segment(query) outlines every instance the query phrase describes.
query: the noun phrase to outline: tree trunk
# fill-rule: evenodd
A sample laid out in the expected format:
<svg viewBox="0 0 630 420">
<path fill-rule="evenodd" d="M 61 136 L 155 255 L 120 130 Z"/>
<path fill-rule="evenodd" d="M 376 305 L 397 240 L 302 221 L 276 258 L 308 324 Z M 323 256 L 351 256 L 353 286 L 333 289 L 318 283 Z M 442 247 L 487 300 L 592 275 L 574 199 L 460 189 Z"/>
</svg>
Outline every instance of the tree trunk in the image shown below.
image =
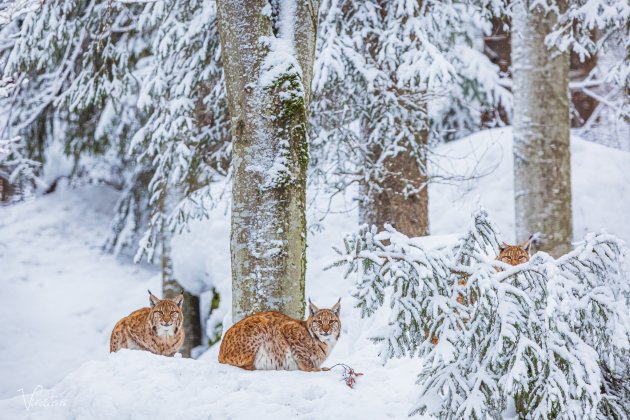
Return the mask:
<svg viewBox="0 0 630 420">
<path fill-rule="evenodd" d="M 572 230 L 571 180 L 570 161 L 570 123 L 568 83 L 569 79 L 569 56 L 547 48 L 543 42 L 556 21 L 556 16 L 552 13 L 547 14 L 538 6 L 533 10 L 529 10 L 529 1 L 514 2 L 512 50 L 514 89 L 514 174 L 516 237 L 517 243 L 526 240 L 531 233 L 540 232 L 543 236 L 539 243 L 541 249 L 556 257 L 571 250 Z M 566 2 L 559 2 L 562 10 L 566 10 Z"/>
<path fill-rule="evenodd" d="M 417 158 L 411 152 L 412 148 L 408 147 L 406 151 L 384 160 L 383 165 L 385 170 L 382 179 L 371 180 L 371 185 L 364 183 L 361 189 L 362 191 L 359 210 L 361 223 L 376 225 L 380 230 L 387 223 L 392 225 L 400 232 L 410 237 L 424 236 L 429 235 L 428 191 L 427 178 L 421 169 Z M 427 131 L 421 131 L 417 140 L 419 145 L 418 150 L 425 151 L 427 139 Z M 426 168 L 426 155 L 420 158 L 422 166 Z M 368 161 L 373 162 L 377 160 L 375 156 L 371 156 Z M 373 155 L 378 155 L 381 151 L 375 150 Z"/>
<path fill-rule="evenodd" d="M 571 127 L 581 127 L 590 118 L 598 104 L 597 100 L 580 89 L 571 91 L 571 99 L 573 104 L 574 110 L 571 120 Z M 575 82 L 582 81 L 588 77 L 591 72 L 597 65 L 597 54 L 595 53 L 581 62 L 579 55 L 573 52 L 570 56 L 570 81 Z M 592 38 L 595 39 L 597 33 L 593 32 Z"/>
<path fill-rule="evenodd" d="M 0 204 L 9 201 L 14 192 L 14 188 L 4 176 L 3 178 L 3 174 L 0 174 Z M 2 172 L 3 171 L 1 167 L 0 168 L 0 172 Z"/>
<path fill-rule="evenodd" d="M 308 114 L 315 47 L 318 1 L 299 1 L 269 2 L 265 0 L 219 0 L 218 5 L 219 27 L 233 142 L 233 173 L 231 239 L 233 302 L 233 321 L 263 310 L 277 310 L 296 318 L 302 318 L 304 313 L 304 295 L 306 231 L 305 203 L 306 199 L 306 173 L 308 162 Z"/>
<path fill-rule="evenodd" d="M 499 67 L 500 72 L 510 76 L 511 66 L 511 41 L 510 34 L 506 27 L 510 25 L 510 21 L 503 18 L 496 17 L 492 19 L 492 31 L 490 35 L 484 37 L 484 52 L 491 62 Z M 498 109 L 493 110 L 482 113 L 481 118 L 482 128 L 493 127 L 497 125 L 497 117 L 506 125 L 510 123 L 507 112 L 503 106 L 499 105 Z"/>
<path fill-rule="evenodd" d="M 162 211 L 161 239 L 162 253 L 161 257 L 162 287 L 163 298 L 173 298 L 181 293 L 185 296 L 182 310 L 184 318 L 183 323 L 185 334 L 185 339 L 180 351 L 183 357 L 192 358 L 192 349 L 202 344 L 202 336 L 199 297 L 188 292 L 177 282 L 174 275 L 171 246 L 173 233 L 167 227 L 164 219 L 172 209 L 176 203 L 176 197 L 171 196 L 171 192 L 167 192 L 161 201 Z"/>
<path fill-rule="evenodd" d="M 365 158 L 365 166 L 383 165 L 378 178 L 365 181 L 361 184 L 361 198 L 359 202 L 359 216 L 361 223 L 376 225 L 378 229 L 383 229 L 384 224 L 390 224 L 400 232 L 410 237 L 429 236 L 428 189 L 426 171 L 427 160 L 426 155 L 428 141 L 427 120 L 415 122 L 415 127 L 422 127 L 413 136 L 408 136 L 401 144 L 405 150 L 383 158 L 383 152 L 391 154 L 391 150 L 385 150 L 377 143 L 371 145 Z M 364 41 L 364 54 L 371 56 L 373 62 L 382 65 L 383 60 L 380 56 L 383 52 L 377 34 L 372 32 Z M 369 143 L 370 133 L 370 112 L 363 116 L 361 128 L 364 139 Z M 377 1 L 380 17 L 383 21 L 388 18 L 387 13 L 393 13 L 386 0 Z M 394 136 L 398 129 L 397 124 L 401 124 L 400 120 L 391 124 L 391 135 Z M 401 89 L 395 89 L 401 97 L 408 93 Z M 395 86 L 396 74 L 391 74 L 392 85 Z M 414 105 L 426 109 L 426 103 Z"/>
</svg>

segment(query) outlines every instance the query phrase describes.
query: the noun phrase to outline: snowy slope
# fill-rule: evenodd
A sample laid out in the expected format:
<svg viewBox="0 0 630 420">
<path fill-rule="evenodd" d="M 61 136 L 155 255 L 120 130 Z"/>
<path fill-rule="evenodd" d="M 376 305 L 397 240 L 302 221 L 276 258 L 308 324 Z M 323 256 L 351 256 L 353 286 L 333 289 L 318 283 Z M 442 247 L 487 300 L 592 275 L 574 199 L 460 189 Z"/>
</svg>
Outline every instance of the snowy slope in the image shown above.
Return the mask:
<svg viewBox="0 0 630 420">
<path fill-rule="evenodd" d="M 0 305 L 0 364 L 0 398 L 14 397 L 17 389 L 33 390 L 36 385 L 51 386 L 86 360 L 105 357 L 108 351 L 109 334 L 116 321 L 113 314 L 123 314 L 133 307 L 144 304 L 148 287 L 159 291 L 160 282 L 153 267 L 122 262 L 100 251 L 110 223 L 117 194 L 108 187 L 91 187 L 75 191 L 63 191 L 11 207 L 0 208 L 0 265 L 4 303 Z"/>
<path fill-rule="evenodd" d="M 430 213 L 431 231 L 434 235 L 461 232 L 467 227 L 470 212 L 479 201 L 488 210 L 506 238 L 513 241 L 514 230 L 513 168 L 512 148 L 512 132 L 510 127 L 480 132 L 461 140 L 439 147 L 431 172 L 446 177 L 457 175 L 473 178 L 458 184 L 435 184 L 430 187 Z M 630 224 L 627 219 L 630 214 L 630 153 L 592 143 L 573 136 L 571 142 L 572 184 L 574 223 L 574 240 L 580 241 L 587 232 L 605 230 L 630 243 Z"/>
<path fill-rule="evenodd" d="M 353 279 L 343 279 L 340 270 L 322 270 L 335 257 L 330 245 L 340 244 L 343 233 L 356 231 L 356 210 L 332 214 L 324 221 L 325 231 L 310 235 L 308 244 L 307 295 L 321 307 L 329 306 L 342 296 L 342 336 L 326 365 L 343 362 L 364 373 L 353 391 L 340 382 L 340 372 L 248 372 L 216 363 L 216 347 L 197 360 L 174 359 L 127 351 L 107 356 L 107 339 L 112 326 L 120 317 L 145 304 L 147 287 L 160 290 L 154 271 L 101 254 L 99 248 L 109 223 L 115 193 L 105 187 L 92 187 L 81 190 L 63 192 L 10 208 L 0 208 L 0 252 L 0 264 L 6 277 L 7 304 L 1 306 L 0 368 L 4 374 L 0 397 L 14 397 L 0 401 L 0 418 L 174 418 L 294 418 L 405 418 L 414 400 L 415 377 L 419 369 L 419 360 L 396 360 L 383 367 L 368 337 L 388 320 L 383 310 L 375 319 L 362 320 L 352 306 L 348 291 Z M 451 241 L 468 226 L 471 208 L 481 201 L 509 239 L 512 235 L 514 220 L 510 129 L 490 130 L 438 148 L 438 155 L 460 158 L 433 162 L 433 173 L 450 174 L 490 173 L 459 185 L 432 185 L 430 191 L 432 233 L 442 235 L 423 239 L 430 245 Z M 624 219 L 630 212 L 630 154 L 573 138 L 573 184 L 576 239 L 585 231 L 603 228 L 629 241 L 630 230 Z M 197 282 L 204 276 L 223 293 L 225 323 L 229 325 L 229 215 L 221 205 L 212 214 L 212 220 L 193 224 L 193 230 L 175 241 L 175 268 L 201 291 L 208 286 Z M 335 204 L 337 210 L 352 206 L 351 197 L 340 197 Z M 24 387 L 26 401 L 14 390 Z M 38 384 L 44 388 L 29 396 Z M 33 402 L 29 411 L 25 410 L 25 403 Z M 47 403 L 64 407 L 40 407 Z"/>
</svg>

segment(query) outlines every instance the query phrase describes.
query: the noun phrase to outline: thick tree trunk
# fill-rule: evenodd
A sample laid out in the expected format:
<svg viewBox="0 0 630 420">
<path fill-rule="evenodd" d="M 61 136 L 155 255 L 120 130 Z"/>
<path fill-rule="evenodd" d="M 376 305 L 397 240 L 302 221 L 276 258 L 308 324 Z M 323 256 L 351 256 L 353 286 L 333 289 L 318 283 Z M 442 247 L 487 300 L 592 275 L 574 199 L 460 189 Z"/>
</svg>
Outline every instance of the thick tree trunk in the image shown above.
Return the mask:
<svg viewBox="0 0 630 420">
<path fill-rule="evenodd" d="M 428 140 L 428 132 L 423 128 L 427 126 L 427 121 L 416 121 L 416 127 L 423 127 L 415 135 L 413 139 L 407 139 L 402 144 L 405 150 L 394 155 L 387 156 L 381 160 L 384 151 L 379 144 L 372 145 L 365 159 L 365 165 L 369 167 L 377 164 L 382 165 L 382 169 L 376 179 L 365 180 L 361 186 L 361 197 L 359 201 L 359 214 L 360 222 L 375 225 L 382 230 L 385 223 L 390 224 L 400 232 L 410 237 L 429 236 L 428 189 L 426 171 L 426 152 Z M 383 53 L 377 34 L 371 34 L 364 42 L 364 54 L 369 55 L 376 64 L 383 61 L 378 56 Z M 381 19 L 386 20 L 389 8 L 386 0 L 378 1 Z M 365 115 L 361 125 L 362 133 L 366 140 L 370 137 L 370 124 Z M 399 129 L 394 122 L 390 129 L 392 137 Z M 405 92 L 401 89 L 396 90 L 402 96 Z M 392 81 L 397 78 L 393 74 Z M 387 149 L 384 153 L 392 153 Z"/>
<path fill-rule="evenodd" d="M 383 179 L 371 180 L 371 185 L 363 183 L 359 210 L 361 223 L 375 225 L 381 230 L 386 223 L 393 225 L 399 232 L 411 237 L 425 236 L 429 234 L 428 193 L 427 178 L 421 169 L 418 159 L 411 152 L 411 146 L 408 151 L 386 159 L 383 164 L 385 169 Z M 426 147 L 427 135 L 426 131 L 422 131 L 418 137 L 419 149 L 424 151 Z M 422 166 L 426 168 L 426 159 L 424 156 L 420 158 Z M 369 161 L 375 161 L 374 157 L 370 157 Z M 375 155 L 381 152 L 374 151 Z"/>
<path fill-rule="evenodd" d="M 512 50 L 514 89 L 514 180 L 517 242 L 524 241 L 532 233 L 539 232 L 544 235 L 540 242 L 540 248 L 556 257 L 571 250 L 572 224 L 570 148 L 570 125 L 568 84 L 569 80 L 569 56 L 547 48 L 543 42 L 556 21 L 556 16 L 552 13 L 546 14 L 539 6 L 529 11 L 529 1 L 514 2 Z M 566 3 L 560 2 L 562 7 L 566 8 Z"/>
<path fill-rule="evenodd" d="M 492 32 L 490 36 L 484 37 L 484 52 L 494 64 L 498 65 L 501 72 L 509 74 L 511 69 L 511 33 L 504 29 L 506 25 L 511 26 L 510 21 L 497 18 L 492 19 Z M 596 99 L 586 94 L 581 89 L 571 90 L 571 100 L 574 110 L 571 116 L 571 127 L 580 127 L 587 121 L 594 111 L 598 104 Z M 597 55 L 591 56 L 582 62 L 577 54 L 572 52 L 570 55 L 570 70 L 569 74 L 571 82 L 584 80 L 597 64 Z M 505 124 L 509 124 L 509 120 L 504 109 L 502 107 L 495 112 L 482 114 L 482 126 L 486 127 L 490 126 L 494 126 L 494 121 L 497 115 Z M 593 31 L 593 39 L 597 36 Z"/>
<path fill-rule="evenodd" d="M 306 231 L 305 205 L 306 175 L 308 160 L 308 114 L 315 47 L 318 1 L 222 0 L 218 2 L 219 26 L 233 141 L 233 172 L 231 240 L 233 298 L 233 321 L 263 310 L 278 310 L 292 317 L 302 318 L 304 313 L 304 294 Z"/>
<path fill-rule="evenodd" d="M 185 296 L 182 310 L 184 317 L 183 325 L 185 333 L 185 340 L 180 350 L 181 355 L 188 358 L 192 357 L 192 349 L 202 344 L 202 336 L 199 297 L 188 292 L 177 282 L 174 275 L 171 244 L 172 242 L 172 234 L 163 221 L 161 231 L 161 242 L 162 250 L 161 254 L 162 290 L 164 298 L 173 298 L 181 293 Z M 163 217 L 166 217 L 167 211 L 170 211 L 176 203 L 176 198 L 167 193 L 162 202 Z"/>
</svg>

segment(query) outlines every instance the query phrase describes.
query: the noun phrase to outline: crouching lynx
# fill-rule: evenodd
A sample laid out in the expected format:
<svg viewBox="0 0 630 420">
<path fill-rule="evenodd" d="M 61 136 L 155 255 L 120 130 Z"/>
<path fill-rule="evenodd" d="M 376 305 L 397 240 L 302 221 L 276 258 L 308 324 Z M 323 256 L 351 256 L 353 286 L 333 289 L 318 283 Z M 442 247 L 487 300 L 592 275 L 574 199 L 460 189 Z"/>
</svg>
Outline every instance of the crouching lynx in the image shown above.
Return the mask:
<svg viewBox="0 0 630 420">
<path fill-rule="evenodd" d="M 159 299 L 149 291 L 150 306 L 135 311 L 118 322 L 113 329 L 110 340 L 110 352 L 115 352 L 122 348 L 146 350 L 159 355 L 172 356 L 177 352 L 184 342 L 183 317 L 182 311 L 183 295 L 181 294 L 174 299 Z"/>
<path fill-rule="evenodd" d="M 258 313 L 245 318 L 234 325 L 226 332 L 221 343 L 218 359 L 220 363 L 228 364 L 249 370 L 293 370 L 312 371 L 329 370 L 320 367 L 329 355 L 337 341 L 341 331 L 340 314 L 340 300 L 330 309 L 318 309 L 309 299 L 309 316 L 305 321 L 297 320 L 276 311 Z"/>
</svg>

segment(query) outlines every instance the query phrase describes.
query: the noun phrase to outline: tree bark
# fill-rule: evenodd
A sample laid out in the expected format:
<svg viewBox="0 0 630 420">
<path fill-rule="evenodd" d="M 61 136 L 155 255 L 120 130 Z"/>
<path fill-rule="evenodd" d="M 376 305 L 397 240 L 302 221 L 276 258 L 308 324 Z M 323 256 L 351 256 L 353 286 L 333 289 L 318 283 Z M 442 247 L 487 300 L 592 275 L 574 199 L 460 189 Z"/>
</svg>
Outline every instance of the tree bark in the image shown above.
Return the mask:
<svg viewBox="0 0 630 420">
<path fill-rule="evenodd" d="M 0 203 L 8 201 L 14 192 L 14 188 L 4 176 L 3 178 L 3 174 L 0 174 Z M 3 170 L 1 166 L 0 168 L 0 172 L 4 171 Z"/>
<path fill-rule="evenodd" d="M 499 67 L 500 72 L 506 74 L 511 77 L 510 73 L 511 69 L 511 34 L 506 30 L 506 26 L 510 26 L 510 21 L 503 18 L 496 17 L 492 19 L 492 31 L 490 35 L 484 37 L 484 52 L 491 62 Z M 496 119 L 499 118 L 502 123 L 506 125 L 510 123 L 507 112 L 503 106 L 499 105 L 498 109 L 482 113 L 481 118 L 482 128 L 493 127 L 497 125 Z"/>
<path fill-rule="evenodd" d="M 494 64 L 498 65 L 501 72 L 510 75 L 511 67 L 511 33 L 503 28 L 507 25 L 511 27 L 511 22 L 502 18 L 492 18 L 492 35 L 484 37 L 484 52 Z M 571 90 L 571 101 L 574 109 L 571 118 L 571 127 L 581 127 L 591 116 L 598 104 L 597 100 L 591 96 L 586 94 L 581 89 Z M 577 54 L 573 52 L 570 55 L 570 69 L 569 74 L 571 82 L 584 80 L 597 64 L 597 55 L 594 54 L 582 62 Z M 510 124 L 506 111 L 501 107 L 495 112 L 482 114 L 482 127 L 492 127 L 497 114 L 504 124 Z M 596 32 L 593 32 L 592 39 L 596 38 Z"/>
<path fill-rule="evenodd" d="M 161 202 L 162 210 L 161 241 L 162 250 L 161 261 L 162 285 L 163 298 L 174 298 L 181 293 L 185 296 L 182 310 L 184 318 L 183 323 L 185 334 L 185 339 L 180 351 L 183 357 L 189 358 L 192 357 L 192 349 L 202 344 L 202 335 L 199 297 L 190 293 L 183 288 L 175 278 L 173 269 L 172 250 L 171 246 L 173 233 L 166 227 L 165 219 L 176 203 L 176 197 L 172 196 L 172 191 L 167 191 Z"/>
<path fill-rule="evenodd" d="M 411 153 L 412 147 L 406 151 L 385 159 L 383 165 L 385 170 L 383 178 L 376 180 L 371 180 L 370 184 L 363 182 L 359 212 L 361 222 L 376 226 L 381 230 L 386 223 L 390 224 L 400 232 L 410 237 L 424 236 L 429 235 L 428 192 L 427 178 L 420 166 L 418 159 L 426 169 L 427 160 L 425 156 L 418 158 Z M 426 131 L 421 131 L 418 136 L 419 150 L 423 151 L 426 147 L 427 137 Z M 367 161 L 374 162 L 376 156 L 371 156 Z M 373 154 L 377 155 L 381 152 L 376 150 Z"/>
<path fill-rule="evenodd" d="M 531 233 L 540 232 L 543 236 L 539 243 L 540 248 L 556 257 L 571 250 L 572 230 L 572 211 L 570 153 L 570 125 L 568 84 L 569 80 L 569 56 L 547 48 L 544 41 L 557 19 L 553 12 L 546 13 L 538 6 L 533 10 L 529 10 L 529 1 L 514 2 L 512 50 L 514 89 L 514 178 L 516 235 L 517 243 L 526 240 Z M 566 1 L 559 1 L 561 10 L 566 10 Z"/>
<path fill-rule="evenodd" d="M 318 1 L 220 0 L 218 4 L 219 28 L 229 107 L 233 144 L 232 168 L 233 172 L 231 242 L 233 305 L 233 322 L 260 311 L 277 310 L 296 318 L 302 318 L 304 313 L 304 295 L 306 231 L 305 203 L 306 199 L 306 173 L 308 162 L 308 114 L 315 47 Z"/>
<path fill-rule="evenodd" d="M 573 104 L 574 110 L 571 120 L 571 127 L 581 127 L 590 117 L 599 103 L 596 99 L 579 89 L 571 91 L 571 100 Z M 577 53 L 572 52 L 570 56 L 570 81 L 581 81 L 587 78 L 591 72 L 597 65 L 597 54 L 595 53 L 582 61 Z M 592 38 L 596 38 L 596 33 L 593 33 Z"/>
<path fill-rule="evenodd" d="M 429 236 L 428 189 L 426 172 L 427 160 L 426 155 L 428 140 L 427 121 L 414 121 L 416 127 L 424 127 L 401 143 L 405 150 L 383 158 L 383 149 L 378 143 L 370 146 L 365 161 L 365 166 L 383 165 L 377 179 L 366 180 L 361 185 L 361 198 L 359 202 L 359 217 L 361 222 L 383 229 L 384 224 L 390 224 L 400 232 L 410 237 Z M 373 62 L 382 64 L 383 59 L 379 57 L 383 52 L 377 34 L 373 33 L 364 40 L 364 54 L 371 56 Z M 368 111 L 362 118 L 361 128 L 364 139 L 370 139 L 370 115 Z M 377 2 L 381 20 L 386 20 L 391 10 L 386 0 L 381 0 Z M 395 125 L 406 123 L 399 120 L 391 124 L 391 137 L 400 129 Z M 391 73 L 392 86 L 396 86 L 397 75 Z M 396 88 L 397 93 L 402 96 L 406 93 L 403 89 Z M 384 153 L 392 153 L 388 149 Z M 422 108 L 427 105 L 422 103 Z"/>
</svg>

